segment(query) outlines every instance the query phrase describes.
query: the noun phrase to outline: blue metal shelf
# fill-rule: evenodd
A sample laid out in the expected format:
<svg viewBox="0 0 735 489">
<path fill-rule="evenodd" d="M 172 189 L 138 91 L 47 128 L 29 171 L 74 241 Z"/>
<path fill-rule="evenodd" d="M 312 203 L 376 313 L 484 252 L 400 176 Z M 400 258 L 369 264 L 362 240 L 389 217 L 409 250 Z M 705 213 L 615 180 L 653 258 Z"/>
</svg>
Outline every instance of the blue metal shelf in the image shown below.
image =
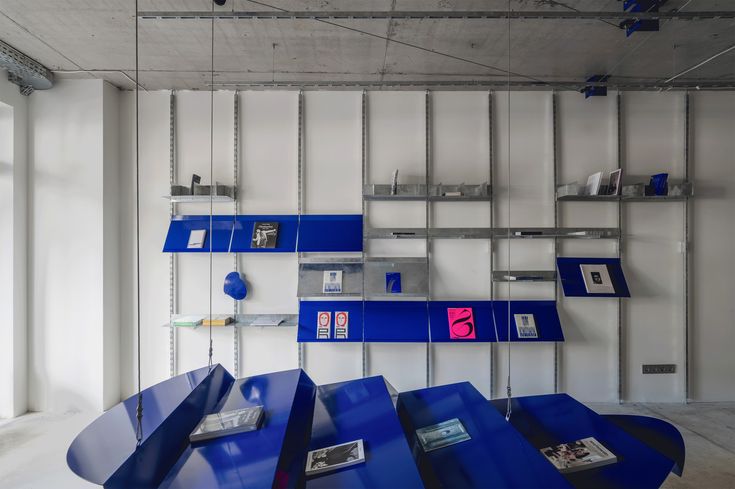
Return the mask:
<svg viewBox="0 0 735 489">
<path fill-rule="evenodd" d="M 210 253 L 210 239 L 212 244 L 212 252 L 228 252 L 233 229 L 234 217 L 225 215 L 213 215 L 211 224 L 212 228 L 210 234 L 210 215 L 184 215 L 172 217 L 162 252 Z M 194 230 L 207 230 L 204 245 L 200 248 L 188 248 L 190 233 Z"/>
<path fill-rule="evenodd" d="M 318 387 L 309 451 L 361 439 L 364 443 L 366 462 L 337 471 L 321 474 L 307 478 L 306 489 L 337 488 L 423 488 L 422 481 L 408 446 L 384 378 L 378 376 L 322 386 Z"/>
<path fill-rule="evenodd" d="M 542 488 L 567 488 L 572 487 L 542 455 L 539 451 L 505 420 L 469 382 L 448 385 L 418 390 L 399 394 L 397 409 L 406 437 L 412 445 L 413 454 L 426 487 L 486 488 L 491 487 Z M 415 437 L 415 430 L 454 418 L 459 419 L 471 437 L 469 440 L 425 453 Z"/>
<path fill-rule="evenodd" d="M 361 252 L 363 235 L 363 215 L 301 215 L 300 220 L 297 252 Z"/>
<path fill-rule="evenodd" d="M 366 301 L 365 306 L 365 342 L 427 342 L 429 339 L 427 305 L 426 301 Z"/>
<path fill-rule="evenodd" d="M 293 215 L 238 215 L 236 218 L 230 252 L 245 253 L 251 252 L 258 253 L 282 253 L 295 252 L 298 230 L 298 217 Z M 278 234 L 275 248 L 256 248 L 252 247 L 252 238 L 254 227 L 257 222 L 278 222 Z"/>
<path fill-rule="evenodd" d="M 563 475 L 575 487 L 616 488 L 659 488 L 670 472 L 677 467 L 676 461 L 628 433 L 606 418 L 596 413 L 566 394 L 546 395 L 522 397 L 512 399 L 512 415 L 509 423 L 522 434 L 534 448 L 540 449 L 589 437 L 593 437 L 616 455 L 619 460 L 615 463 L 598 468 Z M 506 399 L 491 401 L 500 413 L 506 413 Z M 684 444 L 682 440 L 678 448 L 683 463 Z M 668 424 L 667 431 L 674 428 Z"/>
<path fill-rule="evenodd" d="M 565 297 L 630 297 L 628 286 L 621 265 L 620 258 L 600 258 L 578 257 L 557 257 L 557 265 Z M 582 264 L 603 264 L 607 265 L 608 272 L 615 290 L 615 294 L 591 294 L 587 292 L 580 266 Z"/>
<path fill-rule="evenodd" d="M 510 342 L 557 342 L 565 341 L 555 301 L 510 301 Z M 506 342 L 508 334 L 508 301 L 496 300 L 493 304 L 494 315 L 498 330 L 498 342 Z M 514 318 L 514 314 L 533 314 L 538 336 L 538 338 L 519 338 Z"/>
<path fill-rule="evenodd" d="M 299 310 L 297 342 L 361 342 L 363 331 L 363 303 L 360 301 L 300 301 L 299 306 Z M 335 313 L 342 311 L 349 312 L 348 339 L 335 339 Z M 330 339 L 317 339 L 317 320 L 319 312 L 328 312 L 331 314 L 330 329 Z"/>
</svg>

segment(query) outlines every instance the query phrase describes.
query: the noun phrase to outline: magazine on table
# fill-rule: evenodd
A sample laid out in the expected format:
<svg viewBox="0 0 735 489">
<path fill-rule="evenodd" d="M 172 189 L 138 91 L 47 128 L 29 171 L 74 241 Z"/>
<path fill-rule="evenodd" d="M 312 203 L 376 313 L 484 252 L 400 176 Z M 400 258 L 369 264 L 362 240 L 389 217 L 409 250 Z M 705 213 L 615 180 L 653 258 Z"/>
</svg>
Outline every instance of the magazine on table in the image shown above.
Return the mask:
<svg viewBox="0 0 735 489">
<path fill-rule="evenodd" d="M 598 441 L 593 437 L 589 437 L 580 440 L 541 449 L 542 454 L 562 473 L 570 473 L 600 467 L 617 462 L 617 457 Z"/>
<path fill-rule="evenodd" d="M 424 451 L 427 452 L 472 439 L 461 422 L 457 417 L 443 422 L 416 430 L 417 437 Z"/>
<path fill-rule="evenodd" d="M 351 466 L 361 463 L 365 461 L 365 456 L 363 440 L 359 439 L 345 443 L 331 446 L 314 450 L 308 452 L 305 472 L 307 476 L 319 474 Z"/>
<path fill-rule="evenodd" d="M 190 435 L 190 442 L 196 442 L 234 434 L 257 430 L 259 428 L 264 416 L 264 410 L 262 405 L 211 414 L 204 417 L 196 428 Z"/>
</svg>

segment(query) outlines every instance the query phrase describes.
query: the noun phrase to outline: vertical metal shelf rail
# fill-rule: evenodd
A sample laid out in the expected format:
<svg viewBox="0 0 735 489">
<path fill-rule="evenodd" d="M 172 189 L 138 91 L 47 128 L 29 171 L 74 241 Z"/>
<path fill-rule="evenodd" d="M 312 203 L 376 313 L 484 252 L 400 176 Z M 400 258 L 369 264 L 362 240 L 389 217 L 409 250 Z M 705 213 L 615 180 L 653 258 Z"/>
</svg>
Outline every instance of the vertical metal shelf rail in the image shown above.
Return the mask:
<svg viewBox="0 0 735 489">
<path fill-rule="evenodd" d="M 425 214 L 425 224 L 426 234 L 425 243 L 427 287 L 426 307 L 427 315 L 428 341 L 426 345 L 426 388 L 431 387 L 432 383 L 432 349 L 431 326 L 431 317 L 429 313 L 429 302 L 431 299 L 431 241 L 429 237 L 429 230 L 431 226 L 431 206 L 428 189 L 431 183 L 432 143 L 432 107 L 431 92 L 426 89 L 425 96 L 425 183 L 426 187 Z"/>
<path fill-rule="evenodd" d="M 234 139 L 233 144 L 233 185 L 235 189 L 239 188 L 238 177 L 239 155 L 239 91 L 236 90 L 234 94 L 233 135 Z M 234 375 L 235 379 L 239 379 L 240 367 L 240 328 L 234 326 L 233 331 L 233 355 Z M 236 190 L 233 201 L 233 219 L 238 215 L 238 200 L 239 196 Z M 237 318 L 239 311 L 239 301 L 233 298 L 233 318 Z M 233 253 L 234 269 L 235 273 L 239 271 L 239 262 L 238 252 Z"/>
<path fill-rule="evenodd" d="M 368 147 L 367 146 L 368 128 L 367 123 L 368 95 L 366 90 L 363 90 L 361 96 L 361 188 L 361 193 L 368 181 L 367 166 Z M 363 265 L 367 260 L 367 231 L 368 221 L 367 217 L 368 207 L 368 202 L 362 197 L 361 204 L 363 220 L 362 257 Z M 367 359 L 367 346 L 365 340 L 365 323 L 363 319 L 361 335 L 361 360 L 362 378 L 367 377 L 368 370 Z M 366 275 L 363 268 L 362 279 L 362 317 L 365 318 Z"/>
<path fill-rule="evenodd" d="M 170 377 L 174 377 L 177 373 L 177 329 L 173 325 L 173 318 L 177 311 L 176 289 L 177 269 L 177 253 L 169 253 L 169 373 Z M 170 187 L 175 184 L 176 176 L 175 104 L 176 100 L 175 92 L 171 90 L 169 100 L 169 183 Z M 172 198 L 169 205 L 170 220 L 176 214 L 176 204 Z"/>
<path fill-rule="evenodd" d="M 557 128 L 558 122 L 558 114 L 557 110 L 558 100 L 558 96 L 556 91 L 552 91 L 552 148 L 553 180 L 552 197 L 554 200 L 554 227 L 559 229 L 559 203 L 556 197 L 556 190 L 558 186 L 558 171 L 559 155 L 558 132 Z M 560 347 L 559 342 L 554 342 L 554 392 L 559 393 L 559 367 Z M 555 237 L 553 240 L 554 262 L 559 255 L 559 240 Z M 555 281 L 554 286 L 554 300 L 559 308 L 559 281 Z"/>
<path fill-rule="evenodd" d="M 489 221 L 490 229 L 494 228 L 494 187 L 494 122 L 493 103 L 494 93 L 489 90 L 487 94 L 488 100 L 488 165 L 490 193 L 489 207 Z M 494 299 L 494 284 L 493 280 L 495 248 L 491 232 L 491 236 L 488 241 L 489 265 L 489 290 L 491 303 Z M 493 398 L 495 387 L 495 342 L 489 343 L 490 379 L 490 398 Z"/>
<path fill-rule="evenodd" d="M 683 213 L 684 230 L 683 231 L 683 272 L 684 276 L 683 285 L 684 331 L 684 360 L 685 364 L 684 373 L 684 403 L 689 403 L 690 399 L 690 371 L 689 350 L 690 334 L 689 279 L 690 262 L 689 259 L 690 237 L 690 214 L 689 199 L 685 199 L 683 204 L 684 208 Z M 690 144 L 692 135 L 691 130 L 690 97 L 689 91 L 685 91 L 684 150 L 684 181 L 690 182 Z"/>
<path fill-rule="evenodd" d="M 299 221 L 303 210 L 303 169 L 304 163 L 303 158 L 304 132 L 303 125 L 304 110 L 303 91 L 299 89 L 298 96 L 298 123 L 297 146 L 297 188 L 298 192 L 297 203 L 297 214 Z M 298 355 L 298 367 L 304 369 L 304 344 L 297 341 Z M 301 262 L 302 253 L 297 252 L 297 261 Z M 298 235 L 297 237 L 297 250 L 298 248 Z M 301 298 L 297 299 L 300 303 Z M 297 330 L 298 335 L 298 327 Z"/>
<path fill-rule="evenodd" d="M 623 375 L 623 303 L 622 297 L 618 297 L 617 318 L 618 340 L 617 344 L 618 368 L 618 402 L 623 403 L 623 386 L 624 382 Z M 618 167 L 625 174 L 624 164 L 625 160 L 624 154 L 623 133 L 623 121 L 622 92 L 618 91 L 616 96 L 617 148 Z M 623 244 L 622 240 L 623 232 L 623 211 L 622 200 L 617 200 L 618 229 L 617 248 L 616 253 L 622 264 L 623 255 L 622 248 Z"/>
</svg>

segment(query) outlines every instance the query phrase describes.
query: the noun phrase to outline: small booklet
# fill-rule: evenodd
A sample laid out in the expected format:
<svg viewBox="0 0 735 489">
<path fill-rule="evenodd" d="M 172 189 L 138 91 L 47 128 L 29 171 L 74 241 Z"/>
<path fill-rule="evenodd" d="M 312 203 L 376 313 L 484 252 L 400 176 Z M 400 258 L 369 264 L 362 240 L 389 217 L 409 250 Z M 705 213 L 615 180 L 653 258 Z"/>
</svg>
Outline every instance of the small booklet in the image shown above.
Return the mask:
<svg viewBox="0 0 735 489">
<path fill-rule="evenodd" d="M 476 329 L 472 307 L 466 307 L 464 308 L 447 308 L 447 312 L 449 329 L 449 335 L 451 340 L 476 339 Z"/>
<path fill-rule="evenodd" d="M 361 463 L 365 461 L 365 457 L 363 439 L 310 451 L 308 452 L 305 472 L 307 476 L 314 475 L 347 467 Z"/>
<path fill-rule="evenodd" d="M 349 325 L 349 311 L 336 311 L 334 314 L 334 335 L 335 339 L 348 339 Z"/>
<path fill-rule="evenodd" d="M 385 283 L 386 281 L 385 292 L 388 294 L 398 294 L 402 292 L 401 277 L 401 272 L 386 272 L 385 275 Z"/>
<path fill-rule="evenodd" d="M 586 291 L 591 294 L 615 294 L 615 289 L 610 277 L 607 265 L 603 264 L 580 264 L 580 268 L 582 273 Z"/>
<path fill-rule="evenodd" d="M 534 315 L 532 314 L 514 314 L 514 318 L 518 337 L 520 339 L 538 338 L 538 333 L 535 322 Z"/>
<path fill-rule="evenodd" d="M 594 196 L 599 194 L 601 185 L 602 177 L 602 172 L 598 172 L 589 176 L 585 188 L 585 194 Z"/>
<path fill-rule="evenodd" d="M 198 230 L 191 230 L 190 233 L 188 242 L 187 249 L 203 249 L 207 231 L 206 229 L 200 229 Z"/>
<path fill-rule="evenodd" d="M 204 417 L 196 428 L 189 436 L 190 442 L 196 442 L 244 432 L 253 431 L 259 428 L 264 416 L 264 410 L 262 405 L 228 411 L 211 414 Z"/>
<path fill-rule="evenodd" d="M 542 454 L 562 473 L 570 473 L 599 467 L 617 462 L 617 457 L 607 449 L 593 437 L 589 437 L 577 441 L 541 449 Z"/>
<path fill-rule="evenodd" d="M 427 452 L 472 439 L 458 418 L 454 418 L 443 422 L 416 430 L 417 437 L 424 451 Z"/>
<path fill-rule="evenodd" d="M 278 222 L 257 222 L 254 224 L 251 244 L 251 248 L 275 248 L 277 243 L 279 224 Z"/>
<path fill-rule="evenodd" d="M 317 339 L 331 339 L 331 327 L 332 313 L 329 311 L 319 311 L 317 314 Z"/>
<path fill-rule="evenodd" d="M 328 271 L 323 271 L 323 293 L 328 294 L 338 294 L 342 293 L 342 276 L 343 272 L 340 270 L 332 270 Z"/>
</svg>

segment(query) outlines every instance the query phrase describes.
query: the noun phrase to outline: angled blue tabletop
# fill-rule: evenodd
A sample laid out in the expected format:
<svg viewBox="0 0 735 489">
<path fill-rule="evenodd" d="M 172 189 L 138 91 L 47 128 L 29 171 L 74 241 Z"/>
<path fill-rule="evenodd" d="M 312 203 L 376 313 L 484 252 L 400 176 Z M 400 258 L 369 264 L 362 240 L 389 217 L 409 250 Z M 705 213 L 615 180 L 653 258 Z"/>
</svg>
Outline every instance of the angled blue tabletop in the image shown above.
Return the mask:
<svg viewBox="0 0 735 489">
<path fill-rule="evenodd" d="M 383 377 L 379 376 L 321 386 L 319 387 L 315 406 L 311 440 L 308 450 L 312 450 L 362 439 L 365 451 L 365 463 L 322 474 L 318 474 L 307 479 L 306 489 L 329 488 L 423 488 L 422 481 L 403 432 L 389 390 Z"/>
<path fill-rule="evenodd" d="M 401 393 L 398 398 L 398 411 L 404 431 L 408 438 L 423 480 L 426 487 L 447 488 L 567 488 L 572 486 L 542 455 L 537 448 L 533 446 L 468 382 L 465 382 Z M 415 430 L 454 418 L 459 419 L 471 437 L 469 440 L 425 453 L 416 439 Z"/>
<path fill-rule="evenodd" d="M 566 394 L 551 394 L 513 398 L 510 422 L 536 449 L 540 449 L 589 437 L 593 437 L 617 456 L 618 462 L 597 468 L 572 473 L 563 475 L 575 487 L 607 489 L 640 488 L 658 488 L 676 466 L 676 461 L 669 458 L 649 444 L 635 437 L 605 417 L 596 413 Z M 498 411 L 505 413 L 506 399 L 491 401 Z"/>
<path fill-rule="evenodd" d="M 311 427 L 316 387 L 306 374 L 300 369 L 286 371 L 254 376 L 236 381 L 215 411 L 219 412 L 259 405 L 264 406 L 264 419 L 259 430 L 212 439 L 194 446 L 190 444 L 159 487 L 166 488 L 206 489 L 275 488 L 303 487 L 306 450 Z"/>
</svg>

